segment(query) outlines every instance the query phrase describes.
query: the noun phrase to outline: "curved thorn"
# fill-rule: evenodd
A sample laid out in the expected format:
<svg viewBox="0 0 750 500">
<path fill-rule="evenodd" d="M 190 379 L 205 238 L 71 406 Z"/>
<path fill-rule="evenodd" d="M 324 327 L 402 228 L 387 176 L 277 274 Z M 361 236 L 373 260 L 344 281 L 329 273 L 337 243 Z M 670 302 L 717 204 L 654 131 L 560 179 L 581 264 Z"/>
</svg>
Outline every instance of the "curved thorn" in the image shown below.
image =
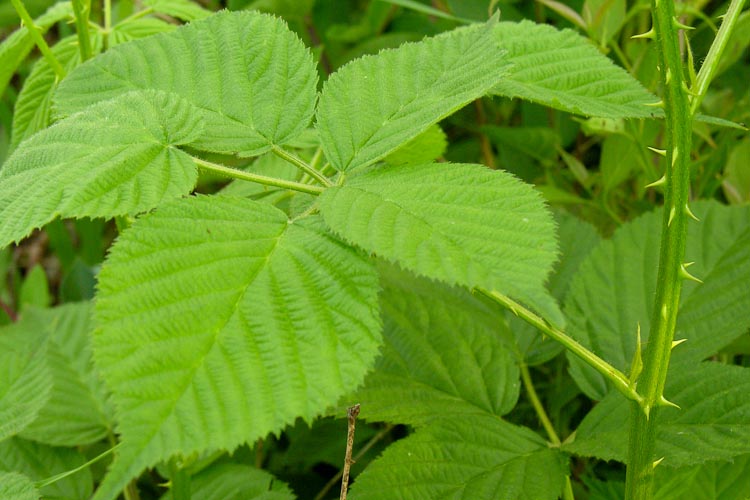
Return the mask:
<svg viewBox="0 0 750 500">
<path fill-rule="evenodd" d="M 697 222 L 700 222 L 700 219 L 692 212 L 687 204 L 686 204 L 684 208 L 685 209 L 685 213 L 691 218 Z"/>
<path fill-rule="evenodd" d="M 673 222 L 676 212 L 676 210 L 674 206 L 672 206 L 670 210 L 668 222 L 668 226 L 671 226 L 672 221 Z"/>
<path fill-rule="evenodd" d="M 663 100 L 659 100 L 659 101 L 652 103 L 644 103 L 644 106 L 652 107 L 663 108 L 665 107 L 665 104 Z"/>
<path fill-rule="evenodd" d="M 685 264 L 681 264 L 679 273 L 682 278 L 684 279 L 688 279 L 702 284 L 704 282 L 703 281 L 689 273 L 686 268 L 687 267 Z"/>
<path fill-rule="evenodd" d="M 671 163 L 672 167 L 674 167 L 679 156 L 679 148 L 677 147 L 675 147 L 672 152 Z"/>
<path fill-rule="evenodd" d="M 673 349 L 679 345 L 687 341 L 687 338 L 683 338 L 683 339 L 676 340 L 672 342 L 671 348 Z"/>
<path fill-rule="evenodd" d="M 657 154 L 661 156 L 666 157 L 666 150 L 655 148 L 649 146 L 648 149 Z"/>
<path fill-rule="evenodd" d="M 662 177 L 655 181 L 651 183 L 646 185 L 645 188 L 652 188 L 664 185 L 666 184 L 666 177 L 664 174 Z"/>
<path fill-rule="evenodd" d="M 652 467 L 654 468 L 658 466 L 664 459 L 666 457 L 662 457 L 657 460 L 656 460 L 652 463 Z"/>
<path fill-rule="evenodd" d="M 672 407 L 677 409 L 681 409 L 681 407 L 674 403 L 668 400 L 662 395 L 657 403 L 661 406 Z"/>
<path fill-rule="evenodd" d="M 639 34 L 631 36 L 631 39 L 655 39 L 655 32 L 653 27 L 646 32 Z"/>
<path fill-rule="evenodd" d="M 673 18 L 673 24 L 676 28 L 681 29 L 687 30 L 691 30 L 696 29 L 692 26 L 686 25 L 682 23 L 675 18 Z"/>
</svg>

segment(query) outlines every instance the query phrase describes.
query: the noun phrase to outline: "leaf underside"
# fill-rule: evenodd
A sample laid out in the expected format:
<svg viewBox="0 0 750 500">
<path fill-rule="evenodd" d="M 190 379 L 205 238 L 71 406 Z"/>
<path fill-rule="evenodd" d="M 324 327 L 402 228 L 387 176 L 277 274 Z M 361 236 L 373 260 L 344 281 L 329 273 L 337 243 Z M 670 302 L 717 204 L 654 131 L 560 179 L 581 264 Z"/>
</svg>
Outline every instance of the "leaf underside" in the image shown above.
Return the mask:
<svg viewBox="0 0 750 500">
<path fill-rule="evenodd" d="M 279 430 L 299 416 L 310 421 L 347 390 L 358 385 L 374 361 L 380 338 L 377 299 L 377 275 L 372 263 L 326 233 L 318 216 L 290 222 L 284 213 L 274 207 L 242 198 L 198 196 L 172 202 L 138 221 L 119 238 L 101 272 L 97 309 L 98 329 L 94 336 L 95 360 L 114 396 L 123 446 L 96 499 L 113 499 L 121 487 L 147 467 L 176 454 L 215 449 L 229 449 Z"/>
<path fill-rule="evenodd" d="M 366 56 L 351 62 L 329 77 L 323 88 L 317 112 L 317 127 L 323 149 L 327 158 L 336 169 L 344 171 L 374 163 L 424 131 L 431 125 L 485 94 L 507 73 L 507 62 L 492 35 L 493 20 L 486 25 L 477 25 L 452 31 L 418 43 L 407 43 L 396 49 L 385 50 L 374 56 Z"/>
<path fill-rule="evenodd" d="M 191 145 L 202 150 L 248 156 L 261 154 L 275 145 L 282 145 L 298 136 L 310 123 L 315 106 L 317 73 L 310 52 L 282 20 L 269 15 L 247 12 L 222 12 L 167 33 L 117 46 L 76 69 L 62 82 L 55 97 L 55 111 L 64 117 L 94 103 L 114 97 L 130 90 L 153 89 L 178 94 L 198 108 L 206 126 L 203 132 Z"/>
<path fill-rule="evenodd" d="M 327 189 L 320 197 L 320 208 L 326 223 L 346 240 L 416 273 L 451 284 L 499 291 L 525 303 L 556 324 L 564 322 L 560 310 L 543 285 L 556 257 L 553 221 L 538 193 L 509 174 L 484 168 L 478 165 L 437 163 L 376 169 L 348 178 L 345 185 Z"/>
</svg>

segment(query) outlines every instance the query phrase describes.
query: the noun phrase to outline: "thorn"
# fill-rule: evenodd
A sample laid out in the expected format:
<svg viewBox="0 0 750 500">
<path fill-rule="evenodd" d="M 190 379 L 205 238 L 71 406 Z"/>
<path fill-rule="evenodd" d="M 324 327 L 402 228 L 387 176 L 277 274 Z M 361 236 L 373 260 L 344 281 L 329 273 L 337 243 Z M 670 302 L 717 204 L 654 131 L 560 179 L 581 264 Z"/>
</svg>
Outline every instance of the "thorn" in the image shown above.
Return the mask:
<svg viewBox="0 0 750 500">
<path fill-rule="evenodd" d="M 655 32 L 653 26 L 652 28 L 647 31 L 647 32 L 631 36 L 631 39 L 655 39 Z"/>
<path fill-rule="evenodd" d="M 665 303 L 663 306 L 662 304 L 661 313 L 662 319 L 666 320 L 667 318 L 667 307 Z"/>
<path fill-rule="evenodd" d="M 675 166 L 677 159 L 679 156 L 679 148 L 677 147 L 675 147 L 672 152 L 671 165 L 673 167 Z"/>
<path fill-rule="evenodd" d="M 669 68 L 667 68 L 665 76 L 665 83 L 668 84 L 671 82 L 672 74 L 671 69 Z"/>
<path fill-rule="evenodd" d="M 685 213 L 691 218 L 697 222 L 700 222 L 700 219 L 692 212 L 687 204 L 686 204 L 684 208 L 685 208 Z"/>
<path fill-rule="evenodd" d="M 664 108 L 665 106 L 663 99 L 653 103 L 646 103 L 643 105 L 647 106 L 652 107 Z"/>
<path fill-rule="evenodd" d="M 671 226 L 672 221 L 673 222 L 676 212 L 675 208 L 673 205 L 670 210 L 668 221 L 668 226 Z"/>
<path fill-rule="evenodd" d="M 678 405 L 668 400 L 662 395 L 658 403 L 660 406 L 664 406 L 671 407 L 678 409 L 682 409 Z"/>
<path fill-rule="evenodd" d="M 645 415 L 647 420 L 649 420 L 650 416 L 651 405 L 649 403 L 645 403 L 642 407 L 642 409 Z"/>
<path fill-rule="evenodd" d="M 676 28 L 681 29 L 687 30 L 691 30 L 695 29 L 694 27 L 687 25 L 684 24 L 680 22 L 675 18 L 673 18 L 673 24 Z"/>
<path fill-rule="evenodd" d="M 666 184 L 666 178 L 664 174 L 662 177 L 658 179 L 658 180 L 646 185 L 645 188 L 654 188 Z"/>
<path fill-rule="evenodd" d="M 665 457 L 661 457 L 653 462 L 652 467 L 655 468 L 663 461 Z"/>
<path fill-rule="evenodd" d="M 683 339 L 676 340 L 672 342 L 671 349 L 673 349 L 679 345 L 687 341 L 687 338 L 683 338 Z"/>
<path fill-rule="evenodd" d="M 692 275 L 687 271 L 686 267 L 689 267 L 685 264 L 681 264 L 679 273 L 682 278 L 684 279 L 688 279 L 702 284 L 704 282 L 698 278 Z"/>
<path fill-rule="evenodd" d="M 631 365 L 630 375 L 629 379 L 632 386 L 634 386 L 643 369 L 643 363 L 641 353 L 641 348 L 642 344 L 641 339 L 641 329 L 639 321 L 637 327 L 637 333 L 636 348 Z"/>
<path fill-rule="evenodd" d="M 647 147 L 648 149 L 657 154 L 661 156 L 666 157 L 666 150 L 654 148 L 652 147 Z"/>
</svg>

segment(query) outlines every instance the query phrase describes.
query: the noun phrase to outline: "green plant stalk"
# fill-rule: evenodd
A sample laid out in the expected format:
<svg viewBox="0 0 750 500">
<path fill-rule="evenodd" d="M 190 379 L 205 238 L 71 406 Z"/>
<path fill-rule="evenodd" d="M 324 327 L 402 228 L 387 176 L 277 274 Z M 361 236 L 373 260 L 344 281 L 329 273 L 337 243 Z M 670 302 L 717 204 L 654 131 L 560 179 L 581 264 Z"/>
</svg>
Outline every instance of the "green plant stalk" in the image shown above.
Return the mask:
<svg viewBox="0 0 750 500">
<path fill-rule="evenodd" d="M 329 187 L 333 185 L 331 181 L 310 165 L 291 153 L 277 146 L 273 146 L 272 151 L 276 155 L 294 165 L 315 179 L 323 185 Z"/>
<path fill-rule="evenodd" d="M 746 0 L 732 0 L 724 17 L 718 32 L 700 69 L 694 86 L 691 90 L 693 96 L 691 104 L 691 113 L 695 115 L 705 95 L 710 84 L 718 69 L 720 60 L 744 6 Z"/>
<path fill-rule="evenodd" d="M 265 185 L 288 189 L 314 195 L 318 195 L 323 192 L 326 188 L 265 176 L 243 171 L 217 164 L 193 157 L 193 160 L 200 168 L 233 178 L 259 183 Z"/>
<path fill-rule="evenodd" d="M 81 60 L 85 61 L 92 56 L 92 50 L 90 40 L 88 27 L 90 8 L 90 0 L 72 0 L 72 4 L 74 12 L 75 22 L 79 45 L 79 49 L 81 56 Z"/>
<path fill-rule="evenodd" d="M 35 482 L 35 486 L 39 489 L 43 488 L 87 468 L 98 461 L 114 452 L 120 444 L 113 446 L 87 462 L 75 468 L 55 475 L 49 478 Z"/>
<path fill-rule="evenodd" d="M 177 459 L 173 458 L 169 461 L 170 479 L 170 491 L 172 500 L 191 500 L 191 492 L 190 475 L 186 469 L 180 466 Z"/>
<path fill-rule="evenodd" d="M 666 171 L 663 180 L 664 204 L 656 294 L 650 333 L 643 363 L 643 370 L 635 385 L 643 400 L 632 404 L 625 498 L 632 500 L 652 499 L 655 462 L 656 425 L 659 407 L 671 405 L 663 395 L 672 348 L 683 278 L 689 277 L 683 263 L 686 245 L 688 217 L 692 216 L 688 205 L 690 173 L 691 131 L 692 116 L 690 111 L 689 94 L 679 49 L 678 32 L 680 28 L 672 0 L 652 0 L 653 26 L 661 71 L 667 145 L 666 152 Z"/>
<path fill-rule="evenodd" d="M 536 328 L 546 335 L 560 343 L 570 351 L 596 370 L 612 383 L 616 389 L 629 399 L 640 402 L 641 397 L 630 384 L 628 377 L 569 336 L 560 330 L 550 325 L 542 318 L 508 297 L 498 292 L 477 288 L 476 291 L 504 307 L 509 309 L 520 318 Z"/>
<path fill-rule="evenodd" d="M 29 32 L 30 35 L 43 56 L 55 73 L 57 79 L 61 80 L 66 76 L 66 72 L 62 65 L 52 53 L 41 32 L 34 22 L 21 0 L 11 0 L 14 8 Z"/>
<path fill-rule="evenodd" d="M 103 8 L 104 14 L 104 23 L 102 35 L 103 40 L 102 41 L 104 49 L 107 50 L 109 47 L 109 38 L 111 30 L 111 0 L 104 0 Z"/>
</svg>

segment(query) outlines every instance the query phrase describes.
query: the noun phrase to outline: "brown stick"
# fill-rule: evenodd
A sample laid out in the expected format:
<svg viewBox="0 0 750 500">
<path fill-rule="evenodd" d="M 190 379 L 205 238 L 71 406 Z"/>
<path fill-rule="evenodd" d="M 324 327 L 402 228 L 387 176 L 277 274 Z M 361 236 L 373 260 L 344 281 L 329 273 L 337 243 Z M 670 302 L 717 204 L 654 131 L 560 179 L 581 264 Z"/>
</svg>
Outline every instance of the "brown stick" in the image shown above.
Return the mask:
<svg viewBox="0 0 750 500">
<path fill-rule="evenodd" d="M 348 488 L 350 469 L 353 462 L 352 457 L 352 453 L 354 441 L 354 436 L 356 419 L 360 411 L 360 404 L 356 404 L 353 406 L 348 408 L 347 412 L 348 424 L 347 442 L 345 456 L 345 461 L 343 469 L 341 491 L 340 496 L 340 500 L 346 500 Z"/>
</svg>

